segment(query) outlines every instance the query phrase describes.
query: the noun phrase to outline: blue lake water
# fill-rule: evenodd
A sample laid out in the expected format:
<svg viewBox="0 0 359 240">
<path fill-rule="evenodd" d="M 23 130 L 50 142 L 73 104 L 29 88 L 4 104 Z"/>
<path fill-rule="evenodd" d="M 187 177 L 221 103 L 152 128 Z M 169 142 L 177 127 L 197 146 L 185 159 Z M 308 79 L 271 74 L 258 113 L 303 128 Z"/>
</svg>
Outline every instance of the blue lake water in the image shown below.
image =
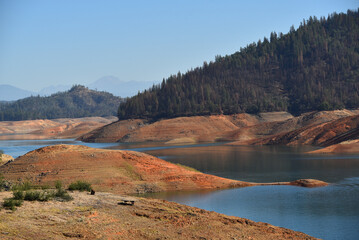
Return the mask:
<svg viewBox="0 0 359 240">
<path fill-rule="evenodd" d="M 0 141 L 0 148 L 6 153 L 15 157 L 40 147 L 56 144 L 80 144 L 92 147 L 119 149 L 129 149 L 137 151 L 143 151 L 171 162 L 184 164 L 195 168 L 203 172 L 219 176 L 246 181 L 261 182 L 290 181 L 302 178 L 314 178 L 332 183 L 328 187 L 316 188 L 305 188 L 289 186 L 262 186 L 206 192 L 181 192 L 152 194 L 151 196 L 230 215 L 242 217 L 256 221 L 267 222 L 274 225 L 288 228 L 306 233 L 315 237 L 326 239 L 359 239 L 359 154 L 353 155 L 312 155 L 304 153 L 313 148 L 265 147 L 226 146 L 218 144 L 209 144 L 178 146 L 170 146 L 155 143 L 141 144 L 97 143 L 83 143 L 69 139 L 67 140 L 26 140 Z"/>
</svg>

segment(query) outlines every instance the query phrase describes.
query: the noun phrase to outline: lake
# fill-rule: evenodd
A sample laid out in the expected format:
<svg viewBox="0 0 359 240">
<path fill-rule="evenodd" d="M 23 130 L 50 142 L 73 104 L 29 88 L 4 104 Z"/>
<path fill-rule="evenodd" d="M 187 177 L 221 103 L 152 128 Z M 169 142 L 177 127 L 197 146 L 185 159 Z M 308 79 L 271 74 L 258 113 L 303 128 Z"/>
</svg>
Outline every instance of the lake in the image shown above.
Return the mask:
<svg viewBox="0 0 359 240">
<path fill-rule="evenodd" d="M 256 221 L 267 222 L 274 225 L 284 227 L 303 232 L 315 237 L 326 239 L 359 239 L 359 154 L 351 155 L 311 155 L 304 152 L 314 149 L 310 147 L 302 147 L 266 146 L 257 147 L 237 146 L 227 146 L 220 144 L 207 144 L 180 146 L 171 146 L 156 143 L 136 144 L 106 143 L 84 143 L 68 139 L 63 140 L 26 140 L 0 141 L 0 148 L 6 153 L 15 157 L 40 147 L 56 144 L 80 144 L 92 147 L 118 149 L 129 149 L 148 153 L 171 162 L 184 164 L 197 169 L 202 172 L 224 177 L 246 181 L 261 182 L 290 181 L 302 178 L 314 178 L 332 183 L 328 187 L 316 188 L 305 188 L 289 186 L 263 186 L 232 189 L 208 192 L 181 192 L 151 194 L 147 196 L 163 199 L 222 213 L 229 215 L 243 217 Z"/>
</svg>

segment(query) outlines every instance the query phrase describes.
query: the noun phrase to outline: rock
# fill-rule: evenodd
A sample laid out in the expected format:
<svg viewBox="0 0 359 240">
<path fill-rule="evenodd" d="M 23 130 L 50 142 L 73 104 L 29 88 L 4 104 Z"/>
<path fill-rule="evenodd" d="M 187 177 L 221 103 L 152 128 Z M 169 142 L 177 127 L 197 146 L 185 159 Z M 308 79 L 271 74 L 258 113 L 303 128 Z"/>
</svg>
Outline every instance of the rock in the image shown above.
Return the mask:
<svg viewBox="0 0 359 240">
<path fill-rule="evenodd" d="M 311 179 L 301 179 L 294 181 L 290 182 L 290 185 L 305 187 L 321 187 L 326 186 L 329 184 L 327 183 L 319 180 Z"/>
</svg>

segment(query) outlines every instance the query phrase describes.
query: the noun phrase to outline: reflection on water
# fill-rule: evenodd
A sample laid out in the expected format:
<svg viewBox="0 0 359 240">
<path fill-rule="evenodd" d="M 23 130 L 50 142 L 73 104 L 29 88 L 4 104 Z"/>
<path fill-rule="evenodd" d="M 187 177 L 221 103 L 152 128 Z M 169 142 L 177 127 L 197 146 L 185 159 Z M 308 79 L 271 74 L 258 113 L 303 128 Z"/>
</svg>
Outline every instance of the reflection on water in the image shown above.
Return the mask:
<svg viewBox="0 0 359 240">
<path fill-rule="evenodd" d="M 180 203 L 222 213 L 229 215 L 242 217 L 257 221 L 265 222 L 303 232 L 313 236 L 325 239 L 358 239 L 359 233 L 359 207 L 358 203 L 359 195 L 359 188 L 354 188 L 340 183 L 329 187 L 319 188 L 305 188 L 289 186 L 265 186 L 251 187 L 210 192 L 188 193 L 153 194 L 149 197 L 161 198 Z M 344 180 L 351 182 L 359 183 L 359 178 Z"/>
<path fill-rule="evenodd" d="M 161 198 L 230 215 L 248 218 L 255 221 L 267 222 L 276 225 L 307 233 L 313 236 L 326 239 L 359 239 L 359 155 L 312 155 L 304 153 L 314 149 L 310 147 L 293 148 L 280 146 L 262 146 L 258 147 L 230 146 L 215 144 L 210 144 L 179 146 L 171 146 L 156 143 L 136 144 L 110 143 L 84 143 L 68 139 L 63 140 L 24 140 L 0 141 L 0 148 L 6 153 L 16 157 L 34 149 L 48 145 L 59 144 L 81 144 L 96 148 L 128 149 L 149 153 L 171 162 L 187 165 L 203 172 L 223 177 L 247 181 L 260 182 L 289 181 L 304 178 L 314 178 L 333 183 L 329 186 L 321 188 L 304 188 L 288 186 L 263 186 L 208 192 L 183 192 L 152 194 L 151 197 Z"/>
<path fill-rule="evenodd" d="M 250 146 L 223 146 L 198 147 L 179 149 L 165 149 L 153 151 L 145 151 L 150 154 L 176 163 L 190 166 L 203 172 L 223 177 L 246 181 L 261 182 L 290 181 L 302 178 L 313 178 L 334 183 L 349 177 L 358 176 L 359 170 L 359 155 L 312 155 L 303 153 L 313 149 L 308 147 L 294 148 L 279 146 L 260 146 L 256 147 Z"/>
<path fill-rule="evenodd" d="M 313 155 L 304 153 L 314 148 L 303 147 L 293 148 L 281 146 L 223 146 L 198 147 L 179 149 L 147 151 L 148 153 L 172 162 L 184 164 L 197 169 L 203 172 L 219 176 L 246 181 L 261 182 L 290 181 L 302 178 L 314 178 L 329 182 L 331 186 L 320 188 L 304 188 L 288 186 L 263 186 L 210 192 L 168 193 L 152 194 L 151 197 L 160 198 L 230 215 L 244 217 L 256 221 L 266 222 L 276 225 L 307 233 L 313 236 L 325 239 L 359 239 L 359 155 Z"/>
</svg>

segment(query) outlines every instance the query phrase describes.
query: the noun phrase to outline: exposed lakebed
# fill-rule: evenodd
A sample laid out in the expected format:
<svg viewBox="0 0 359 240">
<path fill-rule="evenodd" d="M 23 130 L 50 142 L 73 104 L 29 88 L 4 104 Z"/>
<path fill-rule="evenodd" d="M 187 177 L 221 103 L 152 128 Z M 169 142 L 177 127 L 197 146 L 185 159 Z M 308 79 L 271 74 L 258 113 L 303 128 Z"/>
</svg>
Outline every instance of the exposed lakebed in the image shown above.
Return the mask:
<svg viewBox="0 0 359 240">
<path fill-rule="evenodd" d="M 303 232 L 316 237 L 327 239 L 357 239 L 359 235 L 359 204 L 359 155 L 312 155 L 303 153 L 313 148 L 263 147 L 256 147 L 226 146 L 218 144 L 208 144 L 184 146 L 169 146 L 162 144 L 151 143 L 147 144 L 93 143 L 86 143 L 70 140 L 17 140 L 13 141 L 0 141 L 0 147 L 5 153 L 16 157 L 34 149 L 49 145 L 64 143 L 86 145 L 92 147 L 130 149 L 137 151 L 142 151 L 169 161 L 193 167 L 203 172 L 219 176 L 246 181 L 261 182 L 290 181 L 302 178 L 313 178 L 333 183 L 329 186 L 320 188 L 304 188 L 288 186 L 262 186 L 207 192 L 182 192 L 153 194 L 152 197 L 162 198 L 184 204 L 235 216 L 244 217 L 256 221 L 267 222 L 271 224 Z"/>
</svg>

